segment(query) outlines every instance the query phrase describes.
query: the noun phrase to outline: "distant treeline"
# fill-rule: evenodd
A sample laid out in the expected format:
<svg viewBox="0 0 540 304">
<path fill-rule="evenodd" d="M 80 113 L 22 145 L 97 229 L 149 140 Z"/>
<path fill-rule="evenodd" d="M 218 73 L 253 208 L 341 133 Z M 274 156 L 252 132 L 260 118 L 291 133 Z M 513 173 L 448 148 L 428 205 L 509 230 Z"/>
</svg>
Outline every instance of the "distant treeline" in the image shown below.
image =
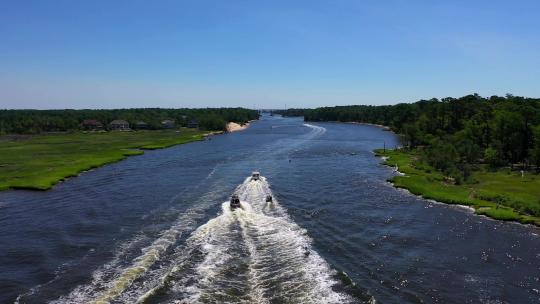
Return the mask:
<svg viewBox="0 0 540 304">
<path fill-rule="evenodd" d="M 424 100 L 409 104 L 404 103 L 395 105 L 377 106 L 343 106 L 319 108 L 304 111 L 305 121 L 324 121 L 361 122 L 385 125 L 403 136 L 406 147 L 421 148 L 423 159 L 432 166 L 457 179 L 467 179 L 472 168 L 479 163 L 487 163 L 494 167 L 521 164 L 526 168 L 533 166 L 540 169 L 540 99 L 527 98 L 508 95 L 504 97 L 494 96 L 487 98 L 475 94 L 457 98 L 451 98 Z"/>
<path fill-rule="evenodd" d="M 224 130 L 227 122 L 245 123 L 250 120 L 258 119 L 259 115 L 258 111 L 241 108 L 217 108 L 195 109 L 173 109 L 151 108 L 140 108 L 136 109 L 72 110 L 0 110 L 0 134 L 34 134 L 44 132 L 55 132 L 81 129 L 84 120 L 98 120 L 107 130 L 107 125 L 114 120 L 125 120 L 132 125 L 138 122 L 145 122 L 148 129 L 161 129 L 163 120 L 172 120 L 178 126 L 185 126 L 191 122 L 196 122 L 201 129 L 208 130 Z"/>
<path fill-rule="evenodd" d="M 296 108 L 290 108 L 292 109 L 280 110 L 273 110 L 272 113 L 277 114 L 288 117 L 293 117 L 304 116 L 306 109 Z"/>
</svg>

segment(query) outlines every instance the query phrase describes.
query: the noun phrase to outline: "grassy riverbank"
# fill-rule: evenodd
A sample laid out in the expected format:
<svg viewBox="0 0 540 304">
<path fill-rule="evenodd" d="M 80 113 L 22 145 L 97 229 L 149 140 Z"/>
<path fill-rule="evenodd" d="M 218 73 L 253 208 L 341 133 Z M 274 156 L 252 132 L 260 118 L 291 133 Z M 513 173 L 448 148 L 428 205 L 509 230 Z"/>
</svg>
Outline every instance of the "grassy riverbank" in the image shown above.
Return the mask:
<svg viewBox="0 0 540 304">
<path fill-rule="evenodd" d="M 98 167 L 108 163 L 117 162 L 129 156 L 143 154 L 143 149 L 158 149 L 203 139 L 205 132 L 189 129 L 183 129 L 179 132 L 171 130 L 123 132 L 85 133 L 81 132 L 27 136 L 6 136 L 0 137 L 0 190 L 13 189 L 23 189 L 46 190 L 66 178 L 74 176 L 83 171 Z"/>
<path fill-rule="evenodd" d="M 513 221 L 532 224 L 540 226 L 540 176 L 532 173 L 527 173 L 522 178 L 520 172 L 511 171 L 508 169 L 495 171 L 491 171 L 484 167 L 479 170 L 473 172 L 471 182 L 456 185 L 438 171 L 419 161 L 415 151 L 395 150 L 385 150 L 380 149 L 375 151 L 377 155 L 386 158 L 384 164 L 391 166 L 397 165 L 403 176 L 394 176 L 391 180 L 396 187 L 407 189 L 412 193 L 430 199 L 445 203 L 466 205 L 474 208 L 476 213 L 500 220 Z"/>
</svg>

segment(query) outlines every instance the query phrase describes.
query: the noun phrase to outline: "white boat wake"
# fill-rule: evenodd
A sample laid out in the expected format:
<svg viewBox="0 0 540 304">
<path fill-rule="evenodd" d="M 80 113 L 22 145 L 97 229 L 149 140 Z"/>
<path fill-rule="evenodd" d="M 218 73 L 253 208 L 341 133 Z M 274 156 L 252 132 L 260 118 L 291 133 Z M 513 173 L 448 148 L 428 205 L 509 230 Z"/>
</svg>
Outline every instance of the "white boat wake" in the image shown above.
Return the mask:
<svg viewBox="0 0 540 304">
<path fill-rule="evenodd" d="M 308 128 L 312 129 L 312 132 L 308 133 L 309 137 L 312 138 L 318 137 L 324 134 L 327 130 L 327 129 L 323 127 L 310 124 L 306 123 L 303 124 L 303 125 Z"/>
<path fill-rule="evenodd" d="M 99 275 L 103 270 L 96 272 L 92 283 L 75 289 L 72 293 L 55 302 L 60 303 L 86 302 L 95 303 L 162 303 L 343 303 L 352 302 L 348 295 L 335 291 L 334 286 L 339 283 L 333 278 L 335 272 L 313 249 L 306 231 L 293 222 L 284 209 L 275 198 L 270 202 L 266 202 L 266 197 L 273 194 L 265 178 L 255 181 L 248 178 L 234 191 L 240 198 L 242 207 L 231 210 L 229 202 L 222 203 L 221 214 L 194 230 L 184 242 L 176 242 L 192 222 L 189 212 L 159 238 L 142 250 L 142 254 L 133 259 L 130 266 L 114 270 L 116 275 L 108 276 L 109 282 Z"/>
</svg>

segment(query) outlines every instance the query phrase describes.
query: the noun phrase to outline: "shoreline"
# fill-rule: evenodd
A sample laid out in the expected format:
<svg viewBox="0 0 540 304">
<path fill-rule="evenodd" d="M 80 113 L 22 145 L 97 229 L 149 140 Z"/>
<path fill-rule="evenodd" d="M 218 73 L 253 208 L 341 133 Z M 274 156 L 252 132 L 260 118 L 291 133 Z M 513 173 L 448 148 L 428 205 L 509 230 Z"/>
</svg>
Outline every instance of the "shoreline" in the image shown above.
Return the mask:
<svg viewBox="0 0 540 304">
<path fill-rule="evenodd" d="M 106 156 L 100 155 L 101 151 L 90 152 L 79 157 L 75 157 L 71 162 L 82 162 L 82 164 L 74 164 L 70 165 L 60 164 L 50 174 L 51 169 L 54 165 L 46 169 L 42 168 L 32 168 L 32 171 L 43 174 L 41 176 L 10 176 L 9 174 L 4 178 L 6 182 L 0 183 L 0 191 L 17 190 L 42 191 L 46 191 L 51 189 L 58 184 L 80 175 L 84 173 L 110 164 L 119 162 L 126 159 L 131 156 L 142 155 L 145 150 L 155 150 L 167 148 L 174 146 L 208 139 L 208 137 L 223 134 L 227 132 L 234 132 L 241 131 L 249 127 L 249 122 L 243 125 L 233 122 L 227 123 L 227 131 L 198 131 L 194 132 L 187 137 L 175 138 L 153 138 L 148 141 L 141 144 L 134 144 L 128 141 L 121 146 L 108 152 Z M 109 132 L 97 133 L 90 133 L 86 132 L 76 133 L 47 134 L 28 137 L 28 139 L 56 136 L 60 137 L 63 136 L 111 136 L 125 134 L 130 135 L 145 134 L 153 134 L 161 131 L 141 131 L 145 133 L 134 132 L 114 133 Z M 110 144 L 106 141 L 100 144 Z M 44 162 L 48 162 L 45 158 Z"/>
<path fill-rule="evenodd" d="M 251 121 L 242 125 L 234 122 L 228 122 L 226 126 L 226 129 L 228 133 L 236 132 L 241 131 L 247 129 L 250 125 Z"/>
<path fill-rule="evenodd" d="M 371 123 L 361 122 L 345 122 L 343 123 L 349 124 L 353 124 L 364 125 L 373 126 L 381 128 L 385 131 L 392 131 L 390 127 L 385 125 Z"/>
<path fill-rule="evenodd" d="M 166 136 L 161 133 L 156 134 L 152 133 L 160 131 L 145 131 L 146 136 L 149 134 L 154 138 L 150 139 L 142 139 L 141 143 L 132 143 L 129 138 L 124 139 L 125 141 L 120 143 L 118 147 L 113 147 L 106 151 L 90 151 L 85 154 L 78 155 L 70 151 L 67 152 L 59 158 L 52 160 L 45 157 L 42 162 L 48 164 L 44 166 L 27 165 L 25 159 L 19 160 L 24 163 L 19 171 L 29 171 L 33 173 L 24 175 L 18 172 L 14 175 L 8 173 L 3 179 L 6 181 L 0 184 L 0 191 L 17 190 L 46 191 L 51 189 L 58 184 L 80 175 L 91 170 L 124 160 L 131 156 L 142 155 L 145 150 L 154 150 L 167 148 L 178 145 L 199 141 L 203 141 L 206 137 L 223 133 L 223 131 L 212 131 L 203 133 L 198 131 L 190 133 L 180 137 L 169 136 L 175 133 L 171 133 Z M 46 140 L 50 139 L 55 140 L 61 140 L 64 135 L 44 135 L 43 137 L 37 136 L 35 138 Z M 87 136 L 88 134 L 78 133 L 80 134 L 70 134 L 63 138 L 66 142 L 73 140 L 72 136 Z M 109 133 L 110 140 L 119 140 L 113 136 L 123 133 Z M 32 155 L 35 151 L 28 151 L 26 157 L 32 159 Z M 106 140 L 99 145 L 115 144 Z M 15 148 L 25 147 L 22 145 L 18 146 L 14 144 Z M 136 138 L 138 133 L 132 133 Z M 91 134 L 95 136 L 101 136 L 98 134 Z M 58 151 L 52 151 L 53 154 Z"/>
<path fill-rule="evenodd" d="M 484 219 L 489 221 L 502 222 L 509 224 L 524 226 L 530 228 L 536 229 L 540 229 L 540 225 L 537 225 L 533 223 L 525 223 L 517 221 L 502 220 L 491 217 L 485 214 L 481 214 L 477 213 L 475 208 L 469 205 L 457 204 L 453 204 L 441 202 L 430 198 L 425 198 L 421 195 L 413 194 L 409 189 L 395 186 L 392 181 L 386 181 L 389 185 L 397 190 L 402 192 L 405 194 L 413 196 L 421 199 L 433 204 L 443 206 L 454 209 L 462 211 Z"/>
<path fill-rule="evenodd" d="M 523 225 L 528 225 L 536 228 L 540 227 L 540 217 L 519 212 L 515 208 L 490 201 L 475 196 L 476 191 L 484 191 L 478 185 L 478 189 L 470 189 L 465 185 L 455 186 L 443 185 L 430 173 L 424 172 L 418 169 L 411 168 L 410 159 L 400 159 L 398 154 L 395 160 L 390 154 L 394 151 L 387 149 L 385 153 L 380 149 L 374 151 L 375 156 L 382 160 L 381 164 L 390 168 L 394 168 L 391 158 L 401 168 L 405 167 L 405 172 L 401 171 L 397 171 L 398 175 L 394 175 L 386 181 L 394 188 L 405 191 L 410 194 L 428 201 L 432 201 L 438 204 L 452 205 L 468 211 L 478 216 L 482 216 L 492 220 L 516 223 Z"/>
<path fill-rule="evenodd" d="M 366 125 L 371 126 L 378 127 L 384 130 L 384 131 L 388 131 L 393 132 L 393 131 L 389 126 L 378 124 L 364 122 L 346 121 L 348 122 L 338 121 L 305 121 L 305 122 L 324 123 L 330 123 L 347 124 Z"/>
</svg>

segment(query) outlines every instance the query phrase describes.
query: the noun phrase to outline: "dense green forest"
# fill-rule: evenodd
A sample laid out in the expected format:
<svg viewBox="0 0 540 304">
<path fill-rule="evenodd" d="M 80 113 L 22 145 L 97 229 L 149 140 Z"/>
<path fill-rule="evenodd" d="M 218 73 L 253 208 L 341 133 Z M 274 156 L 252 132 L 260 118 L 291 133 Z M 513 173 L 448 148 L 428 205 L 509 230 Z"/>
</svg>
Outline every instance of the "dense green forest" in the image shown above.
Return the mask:
<svg viewBox="0 0 540 304">
<path fill-rule="evenodd" d="M 492 168 L 519 165 L 524 169 L 540 169 L 540 99 L 527 98 L 508 95 L 504 97 L 494 96 L 487 98 L 474 94 L 458 98 L 451 98 L 423 100 L 413 103 L 379 106 L 347 106 L 327 107 L 305 110 L 304 117 L 306 121 L 324 121 L 361 122 L 385 125 L 403 136 L 405 146 L 409 148 L 418 148 L 423 160 L 449 176 L 456 178 L 457 182 L 468 179 L 471 171 L 480 164 L 489 164 Z"/>
<path fill-rule="evenodd" d="M 291 117 L 304 116 L 306 109 L 298 108 L 289 108 L 291 109 L 281 110 L 275 110 L 271 111 L 275 114 L 278 114 L 287 117 Z"/>
<path fill-rule="evenodd" d="M 150 129 L 160 129 L 162 120 L 172 120 L 179 126 L 185 126 L 193 120 L 198 122 L 200 128 L 206 130 L 224 130 L 227 122 L 233 122 L 244 123 L 250 120 L 257 119 L 259 115 L 258 111 L 241 108 L 217 108 L 195 109 L 138 108 L 140 109 L 71 110 L 0 110 L 0 134 L 33 134 L 45 132 L 54 132 L 80 129 L 82 121 L 90 119 L 100 121 L 106 128 L 108 123 L 117 119 L 125 120 L 132 124 L 141 121 L 146 123 Z"/>
</svg>

